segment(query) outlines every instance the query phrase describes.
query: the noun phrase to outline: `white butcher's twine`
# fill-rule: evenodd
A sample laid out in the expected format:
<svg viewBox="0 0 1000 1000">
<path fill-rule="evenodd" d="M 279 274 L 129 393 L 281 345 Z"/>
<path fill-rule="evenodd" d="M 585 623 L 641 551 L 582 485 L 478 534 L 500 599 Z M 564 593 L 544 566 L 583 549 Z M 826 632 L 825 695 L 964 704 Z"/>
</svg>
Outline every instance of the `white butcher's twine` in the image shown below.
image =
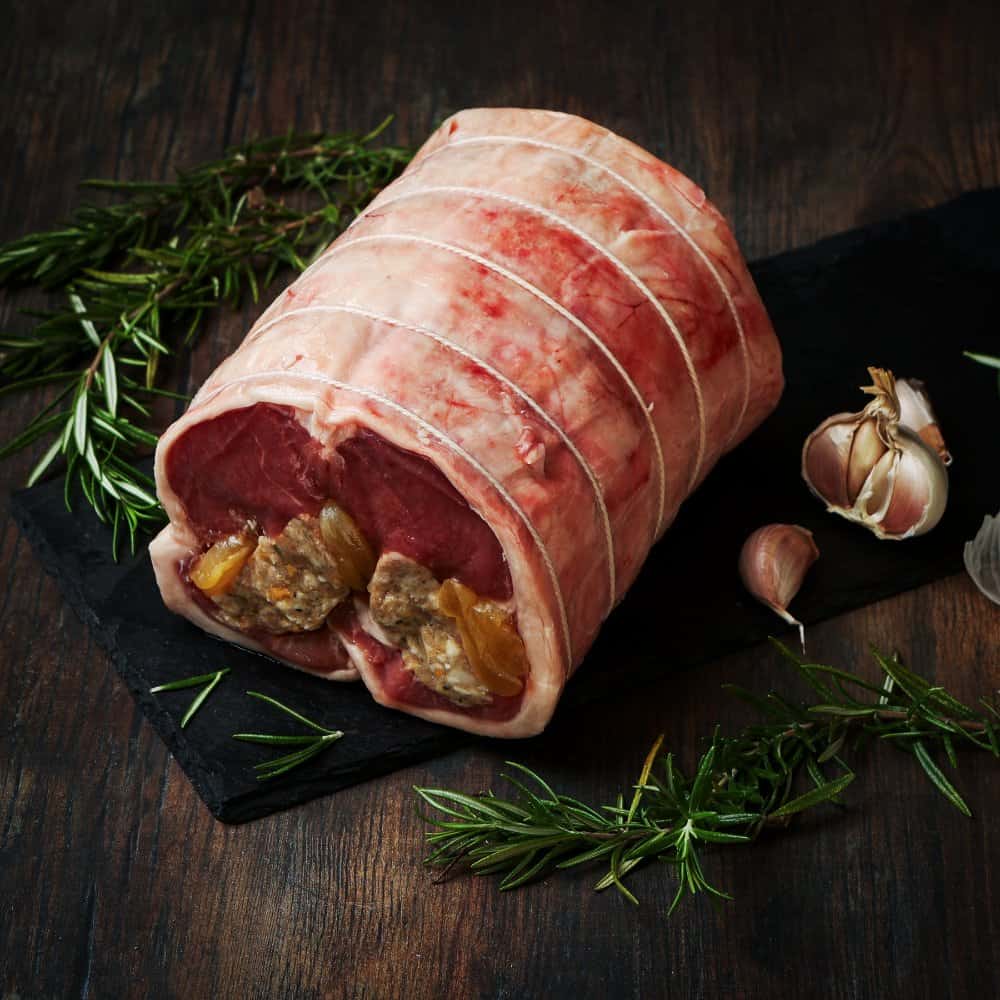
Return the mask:
<svg viewBox="0 0 1000 1000">
<path fill-rule="evenodd" d="M 353 393 L 378 402 L 412 421 L 425 432 L 435 438 L 466 461 L 484 477 L 522 521 L 532 538 L 545 565 L 559 609 L 567 672 L 573 664 L 573 651 L 570 630 L 561 587 L 551 558 L 543 540 L 523 509 L 502 485 L 478 460 L 436 427 L 412 411 L 376 390 L 360 387 L 318 374 L 279 369 L 254 373 L 232 379 L 210 392 L 198 405 L 204 405 L 231 386 L 269 379 L 307 381 Z"/>
<path fill-rule="evenodd" d="M 609 595 L 608 614 L 613 608 L 617 599 L 616 562 L 614 542 L 610 519 L 600 483 L 594 470 L 563 428 L 552 418 L 538 402 L 513 381 L 480 356 L 463 348 L 454 342 L 427 328 L 413 324 L 361 307 L 346 303 L 314 305 L 293 309 L 265 323 L 255 330 L 247 342 L 257 339 L 271 329 L 293 318 L 313 314 L 341 313 L 358 316 L 421 335 L 481 367 L 525 402 L 560 439 L 575 459 L 590 482 L 602 521 L 606 545 L 609 580 Z"/>
<path fill-rule="evenodd" d="M 554 143 L 528 137 L 513 136 L 485 135 L 452 140 L 425 155 L 420 163 L 460 146 L 476 144 L 522 144 L 555 151 L 578 159 L 604 172 L 638 197 L 664 219 L 687 243 L 711 274 L 722 292 L 737 329 L 745 374 L 743 395 L 740 412 L 725 443 L 726 447 L 733 441 L 741 426 L 749 405 L 750 385 L 750 361 L 744 326 L 732 296 L 718 269 L 685 228 L 666 210 L 644 191 L 605 163 L 577 150 Z M 373 207 L 380 208 L 384 201 Z M 352 223 L 356 223 L 365 213 Z"/>
<path fill-rule="evenodd" d="M 630 267 L 608 248 L 561 216 L 534 203 L 489 189 L 454 185 L 426 185 L 383 200 L 380 204 L 380 210 L 401 201 L 437 194 L 458 194 L 500 201 L 535 214 L 564 229 L 599 253 L 623 274 L 651 304 L 672 335 L 681 353 L 694 394 L 699 423 L 698 448 L 685 490 L 690 493 L 697 482 L 704 459 L 706 436 L 706 424 L 703 395 L 696 369 L 680 330 L 659 299 Z"/>
<path fill-rule="evenodd" d="M 456 245 L 410 234 L 385 233 L 355 237 L 343 242 L 335 242 L 326 253 L 310 267 L 309 271 L 319 270 L 337 254 L 366 243 L 381 242 L 409 242 L 440 249 L 473 262 L 498 274 L 533 295 L 576 327 L 602 352 L 618 373 L 635 398 L 643 415 L 653 444 L 657 468 L 658 496 L 658 512 L 650 544 L 656 540 L 664 519 L 665 503 L 665 467 L 660 439 L 651 415 L 651 408 L 625 368 L 614 354 L 592 330 L 558 302 L 523 278 L 490 260 Z"/>
</svg>

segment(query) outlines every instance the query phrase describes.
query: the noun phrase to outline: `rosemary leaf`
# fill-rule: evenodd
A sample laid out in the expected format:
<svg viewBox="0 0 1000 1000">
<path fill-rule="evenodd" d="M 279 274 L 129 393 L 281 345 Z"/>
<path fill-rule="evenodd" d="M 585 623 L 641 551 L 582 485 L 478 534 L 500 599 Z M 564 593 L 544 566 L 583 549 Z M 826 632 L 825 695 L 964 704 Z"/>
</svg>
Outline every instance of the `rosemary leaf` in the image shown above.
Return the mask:
<svg viewBox="0 0 1000 1000">
<path fill-rule="evenodd" d="M 935 786 L 965 815 L 971 818 L 972 813 L 965 801 L 939 768 L 930 755 L 923 741 L 918 739 L 912 745 L 913 752 L 925 772 Z"/>
<path fill-rule="evenodd" d="M 30 487 L 36 483 L 40 479 L 55 460 L 60 453 L 60 441 L 57 439 L 51 443 L 47 450 L 35 465 L 30 473 L 26 482 L 26 486 Z"/>
<path fill-rule="evenodd" d="M 964 356 L 979 363 L 992 368 L 1000 369 L 1000 357 L 987 355 L 965 351 Z"/>
<path fill-rule="evenodd" d="M 218 672 L 212 672 L 205 674 L 181 679 L 156 686 L 150 689 L 150 694 L 180 690 L 189 688 L 199 686 L 208 682 L 215 678 Z"/>
<path fill-rule="evenodd" d="M 259 692 L 253 691 L 247 691 L 248 695 L 270 704 L 318 732 L 322 734 L 328 734 L 330 731 L 303 716 L 299 713 L 271 697 Z"/>
<path fill-rule="evenodd" d="M 219 683 L 228 669 L 224 669 L 217 672 L 209 683 L 195 698 L 182 718 L 180 725 L 182 729 L 186 727 L 188 723 L 193 717 L 208 697 Z"/>
<path fill-rule="evenodd" d="M 784 818 L 813 807 L 818 804 L 832 800 L 844 790 L 856 777 L 852 772 L 833 781 L 828 782 L 788 802 L 770 814 L 771 818 Z"/>
<path fill-rule="evenodd" d="M 193 700 L 180 721 L 180 728 L 184 729 L 231 668 L 223 668 L 214 672 L 181 679 L 156 686 L 150 689 L 150 693 L 154 694 L 177 691 L 199 686 L 206 685 Z"/>
<path fill-rule="evenodd" d="M 272 745 L 298 745 L 311 744 L 315 742 L 315 737 L 306 735 L 278 735 L 251 733 L 237 733 L 232 735 L 233 739 L 250 742 Z"/>
<path fill-rule="evenodd" d="M 73 311 L 79 318 L 80 325 L 83 329 L 90 342 L 96 347 L 100 347 L 101 339 L 98 334 L 94 325 L 87 317 L 87 308 L 79 295 L 74 292 L 70 292 L 69 298 Z"/>
</svg>

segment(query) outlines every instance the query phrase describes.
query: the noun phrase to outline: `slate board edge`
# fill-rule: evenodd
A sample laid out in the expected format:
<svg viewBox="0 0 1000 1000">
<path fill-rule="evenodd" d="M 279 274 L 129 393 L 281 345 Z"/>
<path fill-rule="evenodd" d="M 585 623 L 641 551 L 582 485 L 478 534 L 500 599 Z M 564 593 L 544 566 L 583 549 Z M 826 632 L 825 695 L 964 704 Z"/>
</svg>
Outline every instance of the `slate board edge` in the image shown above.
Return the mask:
<svg viewBox="0 0 1000 1000">
<path fill-rule="evenodd" d="M 1000 186 L 992 187 L 988 186 L 968 190 L 937 204 L 873 222 L 859 224 L 806 243 L 757 259 L 747 264 L 755 283 L 765 279 L 773 269 L 797 271 L 811 268 L 816 260 L 836 259 L 871 241 L 876 241 L 907 227 L 946 220 L 956 212 L 973 207 L 977 203 L 996 202 L 1000 197 Z"/>
</svg>

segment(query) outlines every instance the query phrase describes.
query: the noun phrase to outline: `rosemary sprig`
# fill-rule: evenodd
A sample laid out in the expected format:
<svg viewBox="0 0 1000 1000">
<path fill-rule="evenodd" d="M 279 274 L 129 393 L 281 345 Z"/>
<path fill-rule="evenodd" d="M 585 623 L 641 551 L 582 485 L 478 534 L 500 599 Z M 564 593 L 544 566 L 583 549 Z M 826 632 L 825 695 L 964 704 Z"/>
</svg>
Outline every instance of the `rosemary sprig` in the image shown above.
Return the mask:
<svg viewBox="0 0 1000 1000">
<path fill-rule="evenodd" d="M 255 765 L 258 780 L 265 780 L 279 776 L 311 759 L 329 747 L 344 736 L 344 732 L 326 729 L 273 698 L 256 691 L 247 691 L 248 695 L 270 704 L 314 730 L 319 736 L 285 734 L 235 733 L 231 738 L 261 744 L 279 746 L 299 746 L 303 749 Z"/>
<path fill-rule="evenodd" d="M 37 286 L 61 294 L 61 306 L 29 314 L 36 322 L 31 331 L 0 335 L 0 395 L 49 387 L 55 395 L 20 433 L 0 447 L 0 459 L 51 436 L 52 440 L 28 476 L 28 486 L 40 479 L 60 457 L 64 460 L 67 504 L 77 488 L 104 521 L 112 525 L 115 552 L 124 527 L 133 550 L 138 530 L 156 525 L 163 517 L 150 479 L 135 468 L 134 459 L 158 440 L 147 426 L 155 396 L 178 397 L 158 385 L 160 359 L 191 344 L 209 312 L 224 303 L 236 308 L 249 297 L 255 302 L 281 268 L 303 269 L 410 160 L 409 149 L 371 145 L 389 123 L 389 118 L 369 134 L 289 134 L 246 144 L 169 182 L 86 181 L 84 185 L 124 199 L 108 205 L 83 205 L 66 225 L 0 245 L 0 287 Z"/>
<path fill-rule="evenodd" d="M 159 685 L 150 689 L 151 694 L 175 691 L 205 685 L 204 689 L 194 698 L 181 720 L 180 727 L 184 729 L 217 686 L 225 675 L 229 673 L 231 668 L 223 668 L 216 672 L 190 677 Z"/>
<path fill-rule="evenodd" d="M 555 791 L 535 772 L 509 761 L 514 773 L 502 775 L 517 791 L 512 799 L 488 793 L 470 795 L 450 790 L 416 787 L 417 796 L 437 814 L 422 817 L 430 826 L 428 864 L 449 870 L 460 863 L 476 874 L 501 876 L 500 889 L 516 888 L 548 872 L 602 861 L 609 869 L 594 888 L 615 887 L 633 902 L 637 900 L 622 881 L 635 868 L 655 858 L 673 866 L 679 884 L 668 912 L 672 913 L 683 898 L 703 892 L 719 898 L 731 898 L 707 880 L 700 860 L 704 847 L 746 844 L 768 829 L 785 827 L 794 815 L 826 803 L 841 804 L 841 795 L 856 776 L 846 758 L 866 743 L 885 742 L 913 755 L 936 787 L 966 816 L 972 813 L 933 755 L 942 750 L 952 768 L 957 766 L 956 747 L 963 745 L 985 750 L 1000 758 L 1000 712 L 996 703 L 983 702 L 979 713 L 907 669 L 898 659 L 872 650 L 882 671 L 882 683 L 875 686 L 855 674 L 803 660 L 778 642 L 774 642 L 819 698 L 812 704 L 795 704 L 773 691 L 764 698 L 733 685 L 727 689 L 760 710 L 765 719 L 730 737 L 716 731 L 690 779 L 683 775 L 673 754 L 661 752 L 662 737 L 654 744 L 641 771 L 628 808 L 622 794 L 613 805 L 596 808 Z M 803 781 L 813 787 L 796 795 Z"/>
</svg>

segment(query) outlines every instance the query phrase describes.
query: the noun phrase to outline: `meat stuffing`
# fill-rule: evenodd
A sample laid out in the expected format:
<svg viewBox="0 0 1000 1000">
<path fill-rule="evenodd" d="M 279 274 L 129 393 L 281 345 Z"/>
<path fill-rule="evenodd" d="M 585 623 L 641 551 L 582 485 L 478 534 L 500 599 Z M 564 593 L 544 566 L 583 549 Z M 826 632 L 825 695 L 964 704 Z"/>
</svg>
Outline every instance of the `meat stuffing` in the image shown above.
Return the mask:
<svg viewBox="0 0 1000 1000">
<path fill-rule="evenodd" d="M 429 623 L 438 612 L 436 596 L 441 584 L 428 569 L 400 554 L 391 552 L 381 555 L 368 586 L 371 615 L 389 638 L 398 646 L 408 637 L 417 634 L 422 626 Z"/>
<path fill-rule="evenodd" d="M 263 632 L 278 636 L 307 632 L 324 627 L 330 614 L 351 591 L 366 588 L 370 594 L 370 613 L 382 636 L 401 652 L 403 664 L 426 687 L 459 706 L 489 704 L 493 697 L 490 688 L 479 679 L 468 657 L 456 618 L 445 613 L 437 600 L 442 585 L 427 568 L 399 553 L 385 553 L 374 567 L 369 567 L 370 549 L 354 523 L 336 504 L 325 504 L 318 517 L 306 514 L 290 520 L 276 538 L 257 534 L 250 528 L 217 542 L 191 566 L 190 579 L 213 603 L 217 620 L 248 635 Z"/>
<path fill-rule="evenodd" d="M 261 534 L 254 549 L 234 582 L 226 592 L 212 597 L 219 621 L 241 632 L 261 630 L 274 634 L 306 632 L 321 627 L 330 613 L 351 590 L 340 578 L 337 565 L 321 537 L 319 519 L 308 514 L 291 519 L 275 539 Z"/>
<path fill-rule="evenodd" d="M 460 706 L 488 704 L 492 699 L 491 691 L 474 675 L 454 619 L 442 613 L 437 600 L 440 584 L 426 568 L 397 553 L 385 553 L 379 560 L 369 586 L 371 617 L 402 651 L 403 664 L 425 686 Z"/>
<path fill-rule="evenodd" d="M 431 136 L 402 175 L 266 310 L 240 347 L 207 379 L 186 413 L 160 438 L 156 466 L 157 488 L 170 522 L 150 549 L 166 604 L 217 635 L 335 678 L 360 677 L 379 703 L 445 724 L 505 738 L 540 732 L 611 609 L 623 598 L 650 550 L 719 457 L 742 441 L 773 410 L 782 389 L 780 348 L 732 233 L 698 186 L 641 148 L 581 118 L 549 111 L 481 109 L 458 112 Z M 355 520 L 383 571 L 419 584 L 419 574 L 386 557 L 397 553 L 424 568 L 439 585 L 436 616 L 418 587 L 406 599 L 375 583 L 370 620 L 332 590 L 314 603 L 288 585 L 288 561 L 278 558 L 260 578 L 224 620 L 217 603 L 189 583 L 185 570 L 213 539 L 230 535 L 249 521 L 261 526 L 258 549 L 301 515 L 316 517 L 330 497 Z M 279 635 L 239 628 L 242 620 L 293 623 Z M 285 607 L 267 597 L 270 586 L 289 588 Z M 229 582 L 227 564 L 212 578 L 212 590 Z M 333 599 L 327 624 L 308 630 Z M 490 690 L 488 703 L 468 680 Z"/>
</svg>

